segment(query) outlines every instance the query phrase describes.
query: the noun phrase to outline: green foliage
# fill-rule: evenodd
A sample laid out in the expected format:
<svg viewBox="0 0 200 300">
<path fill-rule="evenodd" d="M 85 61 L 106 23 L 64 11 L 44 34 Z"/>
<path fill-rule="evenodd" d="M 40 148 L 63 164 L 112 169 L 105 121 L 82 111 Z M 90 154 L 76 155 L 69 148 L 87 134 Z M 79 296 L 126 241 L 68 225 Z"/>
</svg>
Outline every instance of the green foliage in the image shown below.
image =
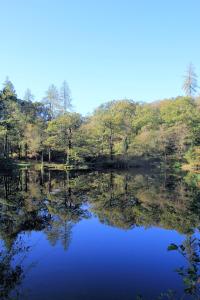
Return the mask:
<svg viewBox="0 0 200 300">
<path fill-rule="evenodd" d="M 178 246 L 177 245 L 172 243 L 172 245 L 171 243 L 168 247 L 168 251 L 177 250 L 178 248 Z"/>
<path fill-rule="evenodd" d="M 12 82 L 7 79 L 0 94 L 0 156 L 7 159 L 11 158 L 26 159 L 31 158 L 65 163 L 69 166 L 90 163 L 97 164 L 101 161 L 115 167 L 121 161 L 124 166 L 134 158 L 158 159 L 167 163 L 173 160 L 180 164 L 184 159 L 197 169 L 200 164 L 199 150 L 200 142 L 200 108 L 199 101 L 189 97 L 178 97 L 148 104 L 141 104 L 127 99 L 110 101 L 97 108 L 91 116 L 84 118 L 78 113 L 70 112 L 71 102 L 70 90 L 66 82 L 63 83 L 60 94 L 54 85 L 50 86 L 46 94 L 45 103 L 33 102 L 33 96 L 30 90 L 26 91 L 24 100 L 18 99 Z"/>
<path fill-rule="evenodd" d="M 145 128 L 146 130 L 157 129 L 159 128 L 159 124 L 161 124 L 161 122 L 159 110 L 157 106 L 147 104 L 143 104 L 141 105 L 137 105 L 135 115 L 133 119 L 132 120 L 132 124 L 135 133 L 138 133 L 140 130 Z"/>
<path fill-rule="evenodd" d="M 47 134 L 47 138 L 45 142 L 45 145 L 53 150 L 61 151 L 61 152 L 65 153 L 66 157 L 66 161 L 68 164 L 81 159 L 79 158 L 78 157 L 78 152 L 76 149 L 78 145 L 78 139 L 76 138 L 78 130 L 79 129 L 82 122 L 81 116 L 77 113 L 66 113 L 49 122 L 48 125 L 46 132 Z"/>
<path fill-rule="evenodd" d="M 186 153 L 184 157 L 185 157 L 186 161 L 190 164 L 192 168 L 197 169 L 199 169 L 200 167 L 200 148 L 199 146 L 195 146 L 190 148 L 189 149 Z"/>
<path fill-rule="evenodd" d="M 200 265 L 200 243 L 199 239 L 195 236 L 188 236 L 182 244 L 178 246 L 174 244 L 171 244 L 168 248 L 168 250 L 175 250 L 179 252 L 186 260 L 189 266 L 185 267 L 180 267 L 176 270 L 179 275 L 183 278 L 184 286 L 185 284 L 185 289 L 184 289 L 186 294 L 191 295 L 198 297 L 199 295 L 200 290 L 199 283 L 200 269 L 199 271 Z"/>
<path fill-rule="evenodd" d="M 196 105 L 194 100 L 188 97 L 177 97 L 179 98 L 166 100 L 160 102 L 160 113 L 162 121 L 170 126 L 181 123 L 190 125 L 196 116 Z"/>
</svg>

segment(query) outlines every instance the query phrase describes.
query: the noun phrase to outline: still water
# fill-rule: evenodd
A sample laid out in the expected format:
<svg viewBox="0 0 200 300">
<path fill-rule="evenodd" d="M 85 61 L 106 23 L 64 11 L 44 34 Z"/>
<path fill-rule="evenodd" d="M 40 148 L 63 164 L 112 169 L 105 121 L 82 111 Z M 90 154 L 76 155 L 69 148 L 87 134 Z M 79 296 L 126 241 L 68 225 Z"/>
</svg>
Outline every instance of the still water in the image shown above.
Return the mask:
<svg viewBox="0 0 200 300">
<path fill-rule="evenodd" d="M 174 174 L 169 171 L 151 171 L 139 170 L 119 172 L 113 171 L 99 172 L 69 173 L 56 171 L 40 172 L 28 170 L 0 175 L 0 236 L 1 240 L 0 275 L 0 299 L 61 300 L 128 299 L 199 299 L 199 285 L 200 281 L 199 270 L 199 234 L 198 230 L 200 223 L 200 190 L 196 176 L 189 174 Z"/>
</svg>

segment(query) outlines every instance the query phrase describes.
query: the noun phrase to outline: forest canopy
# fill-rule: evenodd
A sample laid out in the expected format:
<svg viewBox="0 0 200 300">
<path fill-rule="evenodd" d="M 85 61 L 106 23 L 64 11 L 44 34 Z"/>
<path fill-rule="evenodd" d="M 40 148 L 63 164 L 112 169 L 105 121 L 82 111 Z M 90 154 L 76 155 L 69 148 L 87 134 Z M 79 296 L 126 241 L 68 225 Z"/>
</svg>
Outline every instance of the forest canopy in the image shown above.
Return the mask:
<svg viewBox="0 0 200 300">
<path fill-rule="evenodd" d="M 24 99 L 19 99 L 11 81 L 7 78 L 0 93 L 0 161 L 27 159 L 61 162 L 68 165 L 79 165 L 103 161 L 111 162 L 116 161 L 130 162 L 135 158 L 149 158 L 167 161 L 173 159 L 180 161 L 186 160 L 197 168 L 200 163 L 200 99 L 193 95 L 194 87 L 188 88 L 191 82 L 183 84 L 188 96 L 181 96 L 149 103 L 136 102 L 130 99 L 123 99 L 110 101 L 100 106 L 90 115 L 85 117 L 73 110 L 71 100 L 71 92 L 65 80 L 59 90 L 52 84 L 41 101 L 36 101 L 30 90 L 26 90 Z"/>
</svg>

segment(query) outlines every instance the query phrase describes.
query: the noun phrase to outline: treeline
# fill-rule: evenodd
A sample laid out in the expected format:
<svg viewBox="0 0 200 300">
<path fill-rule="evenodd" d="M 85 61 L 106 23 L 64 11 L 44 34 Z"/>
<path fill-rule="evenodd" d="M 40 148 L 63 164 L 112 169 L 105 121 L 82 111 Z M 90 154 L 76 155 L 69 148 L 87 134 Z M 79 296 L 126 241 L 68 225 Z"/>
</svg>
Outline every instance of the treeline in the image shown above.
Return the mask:
<svg viewBox="0 0 200 300">
<path fill-rule="evenodd" d="M 119 161 L 131 164 L 132 158 L 158 158 L 166 162 L 172 159 L 179 161 L 186 159 L 196 168 L 200 163 L 200 100 L 192 95 L 192 90 L 188 92 L 188 96 L 168 99 L 151 103 L 138 103 L 128 99 L 111 101 L 98 107 L 90 116 L 84 117 L 72 110 L 70 91 L 68 85 L 64 82 L 59 93 L 55 85 L 50 86 L 44 99 L 39 102 L 35 101 L 29 89 L 26 93 L 23 101 L 18 98 L 13 85 L 7 78 L 0 93 L 0 160 L 19 159 L 33 159 L 52 162 L 52 161 L 78 165 L 106 161 L 110 163 Z"/>
</svg>

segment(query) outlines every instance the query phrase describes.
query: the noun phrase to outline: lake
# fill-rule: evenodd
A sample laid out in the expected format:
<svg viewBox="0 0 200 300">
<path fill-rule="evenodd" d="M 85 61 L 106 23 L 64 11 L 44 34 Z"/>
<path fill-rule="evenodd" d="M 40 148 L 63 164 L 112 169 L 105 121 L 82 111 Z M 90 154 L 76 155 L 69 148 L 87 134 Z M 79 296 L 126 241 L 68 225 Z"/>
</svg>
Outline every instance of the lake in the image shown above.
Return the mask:
<svg viewBox="0 0 200 300">
<path fill-rule="evenodd" d="M 68 173 L 59 171 L 38 172 L 30 170 L 22 170 L 0 175 L 0 236 L 1 240 L 0 283 L 0 299 L 58 300 L 99 299 L 109 300 L 124 299 L 200 299 L 199 286 L 200 281 L 199 270 L 199 259 L 200 189 L 195 175 L 156 169 L 152 170 L 135 169 L 130 171 L 72 172 Z"/>
</svg>

